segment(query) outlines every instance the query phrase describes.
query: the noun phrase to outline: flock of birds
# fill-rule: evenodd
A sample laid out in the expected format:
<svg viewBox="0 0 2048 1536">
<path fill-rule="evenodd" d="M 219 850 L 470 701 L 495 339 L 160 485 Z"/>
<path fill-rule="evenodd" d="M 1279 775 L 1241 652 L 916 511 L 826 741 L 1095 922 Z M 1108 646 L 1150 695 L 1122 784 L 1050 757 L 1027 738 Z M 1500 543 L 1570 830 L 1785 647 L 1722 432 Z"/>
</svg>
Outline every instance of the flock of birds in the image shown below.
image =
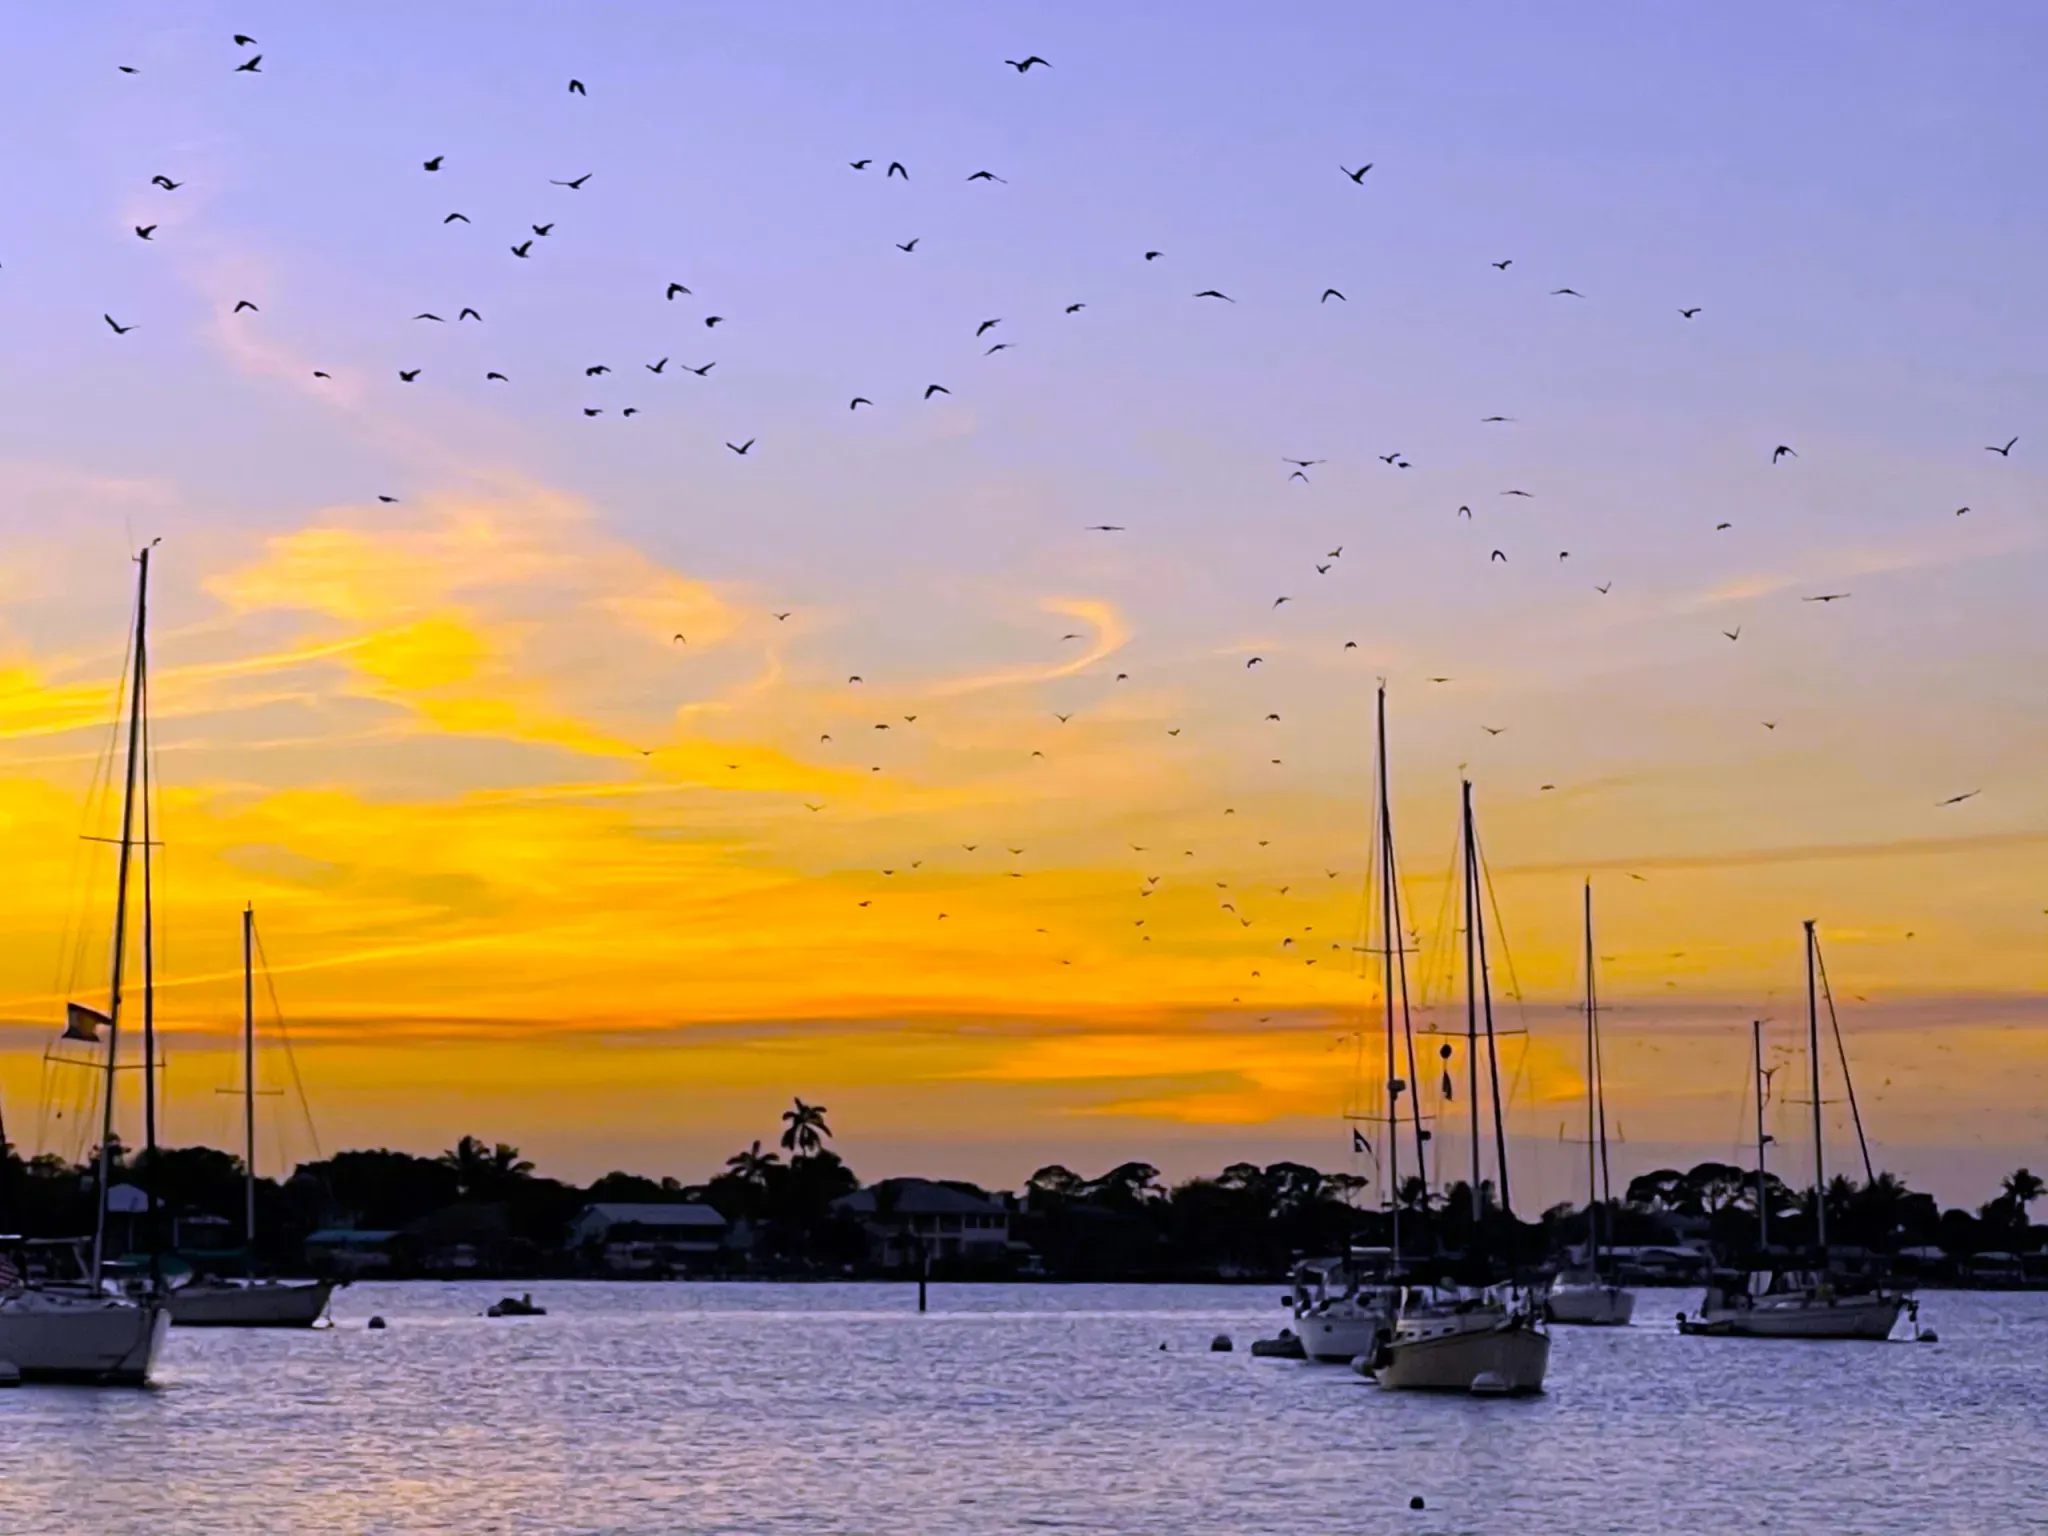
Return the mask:
<svg viewBox="0 0 2048 1536">
<path fill-rule="evenodd" d="M 562 218 L 571 217 L 579 197 L 602 195 L 599 171 L 583 170 L 572 176 L 548 179 L 566 210 L 544 221 L 527 223 L 507 245 L 509 259 L 524 262 L 541 257 Z M 1280 955 L 1311 967 L 1335 950 L 1355 950 L 1359 947 L 1317 932 L 1311 923 L 1290 922 L 1273 940 Z M 676 372 L 710 383 L 720 359 L 691 360 L 667 354 L 623 366 L 627 377 L 641 383 Z M 1152 943 L 1148 903 L 1169 885 L 1166 868 L 1143 871 L 1131 897 L 1133 911 L 1126 916 L 1141 943 Z M 1247 930 L 1264 919 L 1239 907 L 1244 894 L 1225 879 L 1212 882 L 1220 920 Z M 987 839 L 958 845 L 969 858 L 1006 849 L 1011 862 L 1004 872 L 1010 880 L 1027 878 L 1025 845 Z M 913 172 L 904 160 L 864 156 L 847 161 L 849 173 L 908 183 Z M 1002 315 L 989 315 L 973 326 L 972 338 L 989 358 L 1013 349 Z M 452 320 L 436 308 L 421 309 L 411 317 L 416 325 L 484 327 L 486 317 L 473 304 L 456 308 Z M 1327 457 L 1278 456 L 1287 483 L 1309 485 Z M 1131 843 L 1127 847 L 1140 860 L 1170 865 L 1197 857 L 1193 847 L 1164 848 Z M 261 76 L 264 57 L 255 38 L 237 33 L 232 42 L 243 54 L 232 73 Z M 638 405 L 616 401 L 578 406 L 585 418 L 631 419 L 640 414 Z M 924 858 L 908 858 L 878 870 L 877 878 L 898 887 L 926 864 Z M 1340 159 L 1335 169 L 1352 188 L 1365 189 L 1375 162 L 1346 165 Z M 1036 53 L 1001 62 L 1021 78 L 1054 65 Z M 723 442 L 732 455 L 745 459 L 770 450 L 758 435 Z M 1327 576 L 1344 556 L 1342 544 L 1321 551 L 1307 562 L 1318 576 Z M 582 381 L 596 389 L 606 379 L 619 380 L 612 363 L 594 362 L 582 368 Z M 1214 285 L 1188 291 L 1192 303 L 1237 304 L 1231 293 Z M 1777 443 L 1767 452 L 1769 466 L 1790 469 L 1801 457 L 1793 444 Z M 725 315 L 700 302 L 699 327 L 708 342 L 728 320 Z M 1139 266 L 1164 272 L 1172 269 L 1165 250 L 1147 249 L 1130 253 Z M 447 154 L 436 152 L 420 160 L 421 175 L 447 178 L 453 171 Z M 699 298 L 686 282 L 668 281 L 658 295 L 664 305 Z M 906 712 L 897 719 L 873 721 L 871 734 L 915 729 L 920 715 Z M 1802 594 L 1801 602 L 1824 606 L 1850 601 L 1853 594 L 1845 589 Z M 966 184 L 988 187 L 1007 185 L 1007 178 L 983 167 L 964 175 Z M 148 184 L 166 196 L 178 195 L 189 183 L 159 171 Z M 418 385 L 427 371 L 422 364 L 394 367 L 395 378 L 402 387 Z M 138 329 L 139 320 L 106 313 L 103 320 L 115 335 L 125 337 Z M 1376 456 L 1388 469 L 1399 472 L 1415 467 L 1407 453 L 1397 450 Z M 1111 538 L 1132 534 L 1126 523 L 1087 524 L 1085 532 Z M 924 384 L 917 400 L 926 403 L 954 394 L 949 384 L 935 381 Z M 1706 311 L 1701 304 L 1674 305 L 1681 324 L 1696 324 Z M 1076 297 L 1064 305 L 1064 316 L 1084 324 L 1090 301 Z M 1550 299 L 1585 302 L 1584 292 L 1562 284 L 1547 291 Z M 847 398 L 847 411 L 875 408 L 875 395 L 855 391 Z M 1350 302 L 1341 288 L 1326 285 L 1316 300 L 1318 305 Z M 917 258 L 922 236 L 912 235 L 894 244 L 905 259 Z M 861 910 L 873 908 L 889 887 L 878 887 L 853 898 Z M 2015 435 L 2001 444 L 1985 444 L 1985 451 L 2009 459 L 2019 440 Z M 159 222 L 134 225 L 134 238 L 155 244 Z M 1517 419 L 1500 413 L 1478 418 L 1482 427 L 1510 427 Z M 453 208 L 440 220 L 444 226 L 471 225 L 470 214 Z M 1518 485 L 1498 490 L 1499 498 L 1534 499 L 1536 493 Z M 1260 892 L 1285 900 L 1300 882 L 1285 881 Z M 230 317 L 261 314 L 253 300 L 235 301 Z M 1485 565 L 1506 564 L 1510 558 L 1507 548 L 1489 547 Z M 508 373 L 495 367 L 483 373 L 485 383 L 510 385 Z M 1938 800 L 1944 808 L 1973 799 L 1980 791 L 1975 789 Z M 571 78 L 565 88 L 571 96 L 588 97 L 585 81 Z M 1488 262 L 1503 277 L 1516 265 L 1512 256 Z M 1272 597 L 1269 610 L 1278 610 L 1297 601 L 1289 592 Z M 1266 657 L 1253 653 L 1241 663 L 1247 673 L 1262 667 Z M 1743 640 L 1741 624 L 1719 631 L 1730 644 Z M 1612 580 L 1590 583 L 1593 592 L 1604 598 L 1614 589 Z M 1454 508 L 1457 519 L 1473 520 L 1474 508 L 1467 502 Z M 818 736 L 818 746 L 845 747 L 827 730 Z M 1060 643 L 1084 642 L 1088 635 L 1074 630 L 1059 636 Z M 1322 867 L 1319 879 L 1334 882 L 1343 873 L 1339 868 Z M 1278 724 L 1283 716 L 1276 708 L 1264 711 L 1264 723 Z M 805 809 L 814 814 L 828 810 L 826 802 L 805 801 Z M 863 687 L 863 674 L 848 673 L 846 687 Z M 778 624 L 791 619 L 792 610 L 777 610 L 771 615 Z M 1053 712 L 1055 726 L 1067 725 L 1071 712 Z M 1499 736 L 1507 727 L 1481 724 L 1488 736 Z M 943 908 L 934 913 L 935 921 L 946 922 L 954 915 Z M 1451 685 L 1451 676 L 1429 677 L 1431 685 Z M 1573 559 L 1571 549 L 1556 551 L 1559 564 Z M 1731 532 L 1732 521 L 1716 522 L 1715 533 Z M 332 381 L 332 372 L 316 368 L 314 379 Z M 1165 727 L 1168 738 L 1179 738 L 1183 726 Z M 678 630 L 672 643 L 687 646 L 688 635 Z M 1118 671 L 1113 682 L 1128 683 L 1131 674 Z M 1221 807 L 1221 817 L 1236 817 L 1237 808 Z M 1765 719 L 1762 728 L 1776 731 L 1779 721 Z M 1247 980 L 1260 980 L 1264 970 L 1253 968 Z M 1033 747 L 1029 757 L 1043 758 L 1045 748 Z M 867 771 L 881 774 L 884 765 L 874 762 Z M 1971 508 L 1962 505 L 1953 515 L 1966 516 Z M 1357 650 L 1357 641 L 1345 641 L 1344 650 Z M 649 758 L 665 749 L 643 748 Z M 134 66 L 120 65 L 123 73 L 136 74 Z M 1556 790 L 1554 783 L 1543 783 L 1540 791 Z M 397 498 L 380 494 L 379 501 L 391 503 Z"/>
</svg>

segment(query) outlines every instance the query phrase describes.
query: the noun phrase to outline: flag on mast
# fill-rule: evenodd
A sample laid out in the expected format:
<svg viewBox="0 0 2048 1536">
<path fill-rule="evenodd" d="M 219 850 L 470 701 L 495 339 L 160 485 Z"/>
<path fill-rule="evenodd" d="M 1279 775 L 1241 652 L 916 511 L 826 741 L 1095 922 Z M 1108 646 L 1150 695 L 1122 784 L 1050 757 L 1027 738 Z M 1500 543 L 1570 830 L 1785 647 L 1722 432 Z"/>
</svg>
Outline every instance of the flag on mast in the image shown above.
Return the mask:
<svg viewBox="0 0 2048 1536">
<path fill-rule="evenodd" d="M 110 1016 L 75 1002 L 69 1002 L 67 1006 L 67 1022 L 62 1038 L 98 1044 L 100 1038 L 98 1031 L 99 1026 L 113 1024 Z"/>
</svg>

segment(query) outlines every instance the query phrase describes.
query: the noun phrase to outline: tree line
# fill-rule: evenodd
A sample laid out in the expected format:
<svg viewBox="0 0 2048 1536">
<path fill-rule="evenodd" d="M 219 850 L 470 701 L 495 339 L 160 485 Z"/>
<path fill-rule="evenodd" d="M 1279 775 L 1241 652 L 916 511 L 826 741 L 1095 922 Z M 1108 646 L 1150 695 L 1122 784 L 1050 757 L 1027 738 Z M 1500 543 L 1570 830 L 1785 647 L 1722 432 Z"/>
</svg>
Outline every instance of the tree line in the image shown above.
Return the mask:
<svg viewBox="0 0 2048 1536">
<path fill-rule="evenodd" d="M 1526 1218 L 1500 1209 L 1487 1182 L 1476 1200 L 1462 1182 L 1434 1192 L 1414 1178 L 1403 1184 L 1397 1213 L 1378 1208 L 1365 1179 L 1296 1162 L 1233 1163 L 1214 1175 L 1169 1184 L 1154 1165 L 1131 1160 L 1090 1178 L 1056 1163 L 1036 1170 L 1017 1193 L 991 1195 L 966 1181 L 934 1180 L 1007 1206 L 1012 1244 L 1000 1266 L 1060 1278 L 1275 1277 L 1299 1259 L 1394 1243 L 1421 1265 L 1479 1251 L 1520 1264 L 1541 1265 L 1594 1237 L 1607 1249 L 1705 1240 L 1725 1263 L 1753 1259 L 1760 1245 L 1759 1194 L 1773 1252 L 1800 1252 L 1815 1242 L 1813 1193 L 1723 1162 L 1645 1172 L 1630 1181 L 1622 1198 L 1590 1208 L 1566 1203 Z M 436 1157 L 383 1148 L 339 1152 L 256 1184 L 257 1259 L 276 1268 L 300 1264 L 308 1236 L 337 1226 L 399 1233 L 467 1212 L 488 1212 L 513 1246 L 506 1262 L 538 1272 L 569 1272 L 566 1229 L 588 1204 L 700 1202 L 718 1209 L 736 1234 L 728 1267 L 766 1274 L 857 1274 L 872 1266 L 866 1231 L 833 1203 L 862 1187 L 852 1168 L 832 1148 L 826 1109 L 799 1099 L 783 1114 L 779 1138 L 738 1150 L 712 1178 L 695 1182 L 614 1171 L 584 1185 L 543 1175 L 514 1145 L 466 1135 Z M 1998 1193 L 1975 1209 L 1947 1208 L 1890 1174 L 1830 1180 L 1825 1195 L 1829 1244 L 1882 1256 L 1937 1248 L 1956 1261 L 1987 1252 L 2028 1253 L 2040 1247 L 2028 1216 L 2044 1182 L 2023 1167 L 2004 1178 Z M 165 1228 L 198 1215 L 227 1219 L 239 1245 L 245 1178 L 239 1157 L 201 1145 L 139 1153 L 110 1144 L 112 1179 L 151 1191 Z M 96 1206 L 97 1149 L 76 1165 L 48 1152 L 28 1159 L 0 1143 L 0 1227 L 34 1237 L 90 1233 Z"/>
</svg>

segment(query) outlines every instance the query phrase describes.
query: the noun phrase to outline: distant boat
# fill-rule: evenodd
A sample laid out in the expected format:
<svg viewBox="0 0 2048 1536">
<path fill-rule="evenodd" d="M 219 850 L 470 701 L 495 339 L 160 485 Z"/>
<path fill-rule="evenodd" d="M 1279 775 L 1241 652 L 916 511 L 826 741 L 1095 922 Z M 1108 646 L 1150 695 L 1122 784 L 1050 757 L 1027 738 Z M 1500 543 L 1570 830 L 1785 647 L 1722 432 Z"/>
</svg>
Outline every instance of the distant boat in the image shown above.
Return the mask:
<svg viewBox="0 0 2048 1536">
<path fill-rule="evenodd" d="M 1903 1312 L 1917 1316 L 1917 1306 L 1905 1289 L 1842 1272 L 1830 1267 L 1826 1217 L 1826 1187 L 1822 1108 L 1822 1077 L 1816 981 L 1821 962 L 1814 922 L 1804 923 L 1808 1009 L 1808 1050 L 1815 1178 L 1814 1195 L 1818 1263 L 1808 1267 L 1764 1270 L 1718 1279 L 1706 1289 L 1698 1313 L 1678 1318 L 1679 1331 L 1687 1335 L 1787 1339 L 1885 1341 L 1891 1337 Z M 1752 1025 L 1756 1105 L 1757 1191 L 1760 1251 L 1768 1251 L 1769 1218 L 1764 1167 L 1765 1150 L 1771 1139 L 1764 1131 L 1765 1076 L 1762 1068 L 1761 1021 Z M 1843 1077 L 1860 1144 L 1864 1138 L 1838 1025 L 1835 1032 Z M 1869 1172 L 1867 1146 L 1863 1149 L 1867 1176 Z"/>
<path fill-rule="evenodd" d="M 102 1104 L 95 1224 L 88 1260 L 77 1279 L 37 1277 L 11 1259 L 0 1265 L 0 1361 L 14 1365 L 21 1379 L 113 1385 L 145 1385 L 169 1325 L 156 1260 L 128 1292 L 110 1283 L 107 1249 L 110 1182 L 132 862 L 136 847 L 143 848 L 142 896 L 143 1043 L 145 1152 L 155 1153 L 153 920 L 150 866 L 152 844 L 148 790 L 147 598 L 150 550 L 140 552 L 128 700 L 128 720 L 107 1010 L 104 1014 L 74 1002 L 67 1007 L 66 1038 L 104 1046 Z M 153 1244 L 156 1213 L 153 1193 L 146 1204 Z M 142 822 L 138 839 L 136 824 L 138 806 Z"/>
<path fill-rule="evenodd" d="M 1611 1209 L 1612 1191 L 1609 1174 L 1605 1116 L 1604 1085 L 1594 953 L 1591 882 L 1584 886 L 1585 1039 L 1586 1043 L 1588 1181 L 1588 1229 L 1585 1267 L 1563 1271 L 1554 1278 L 1544 1301 L 1545 1316 L 1553 1324 L 1608 1326 L 1625 1326 L 1631 1321 L 1635 1296 L 1602 1273 L 1599 1223 L 1603 1210 Z"/>
<path fill-rule="evenodd" d="M 203 1277 L 170 1292 L 170 1318 L 181 1327 L 311 1327 L 325 1315 L 334 1285 L 330 1280 L 257 1278 L 253 1273 L 244 1278 Z M 256 1239 L 255 1170 L 256 1134 L 253 976 L 254 922 L 252 905 L 242 915 L 244 978 L 243 1080 L 245 1148 L 245 1239 L 253 1272 Z"/>
<path fill-rule="evenodd" d="M 1526 1287 L 1511 1279 L 1455 1288 L 1410 1287 L 1403 1291 L 1392 1337 L 1374 1358 L 1356 1362 L 1361 1374 L 1371 1373 L 1381 1388 L 1465 1391 L 1482 1395 L 1520 1395 L 1543 1390 L 1551 1342 L 1536 1299 Z M 1462 834 L 1467 1010 L 1466 1034 L 1471 1151 L 1470 1184 L 1474 1274 L 1486 1266 L 1483 1242 L 1482 1152 L 1478 1060 L 1482 1013 L 1502 1211 L 1509 1212 L 1505 1126 L 1494 1039 L 1479 850 L 1472 808 L 1471 784 L 1462 785 Z"/>
</svg>

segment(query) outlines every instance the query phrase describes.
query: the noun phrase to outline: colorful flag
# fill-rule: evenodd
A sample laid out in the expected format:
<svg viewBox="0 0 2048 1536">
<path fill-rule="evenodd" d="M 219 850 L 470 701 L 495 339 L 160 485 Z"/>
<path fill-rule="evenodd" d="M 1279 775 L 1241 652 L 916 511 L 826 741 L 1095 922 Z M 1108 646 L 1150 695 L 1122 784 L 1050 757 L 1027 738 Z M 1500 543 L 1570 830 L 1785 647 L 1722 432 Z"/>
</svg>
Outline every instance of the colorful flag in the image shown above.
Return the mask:
<svg viewBox="0 0 2048 1536">
<path fill-rule="evenodd" d="M 77 1003 L 67 1003 L 67 1022 L 62 1038 L 93 1043 L 99 1043 L 98 1025 L 111 1025 L 112 1019 L 107 1015 Z"/>
</svg>

